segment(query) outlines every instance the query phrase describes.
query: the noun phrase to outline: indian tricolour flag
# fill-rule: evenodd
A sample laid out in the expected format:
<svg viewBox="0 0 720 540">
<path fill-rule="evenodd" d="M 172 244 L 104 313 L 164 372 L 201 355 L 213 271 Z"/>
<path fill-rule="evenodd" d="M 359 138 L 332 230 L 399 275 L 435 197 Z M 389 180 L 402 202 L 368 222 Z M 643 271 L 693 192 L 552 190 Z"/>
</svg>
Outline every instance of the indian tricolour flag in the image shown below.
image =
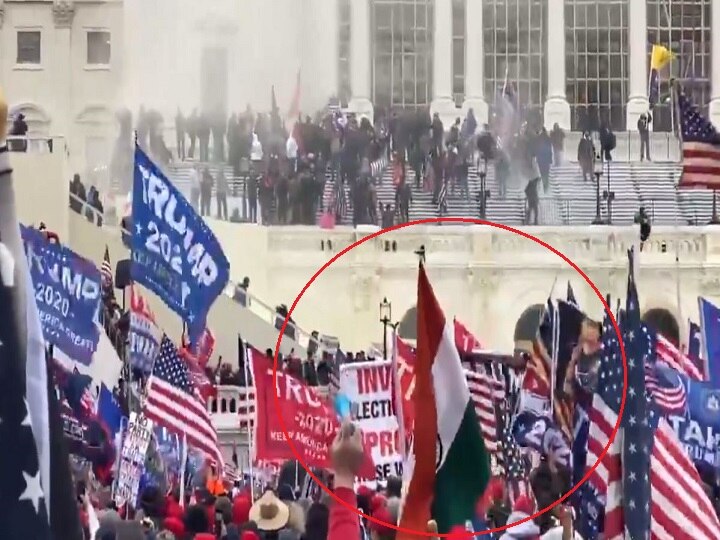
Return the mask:
<svg viewBox="0 0 720 540">
<path fill-rule="evenodd" d="M 400 527 L 424 532 L 429 519 L 437 521 L 439 533 L 448 533 L 452 527 L 474 519 L 476 504 L 483 492 L 490 476 L 489 455 L 485 448 L 455 342 L 453 321 L 444 317 L 422 264 L 419 271 L 417 309 L 418 314 L 416 376 L 413 398 L 416 419 L 412 445 L 405 464 L 404 493 Z M 398 532 L 397 540 L 420 538 L 411 534 Z"/>
</svg>

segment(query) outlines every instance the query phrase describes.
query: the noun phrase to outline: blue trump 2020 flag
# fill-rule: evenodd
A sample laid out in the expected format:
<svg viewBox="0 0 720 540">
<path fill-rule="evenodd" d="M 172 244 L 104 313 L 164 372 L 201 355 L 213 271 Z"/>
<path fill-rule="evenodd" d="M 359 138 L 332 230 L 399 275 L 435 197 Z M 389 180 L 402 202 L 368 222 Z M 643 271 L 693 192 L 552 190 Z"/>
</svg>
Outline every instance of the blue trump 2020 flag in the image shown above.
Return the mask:
<svg viewBox="0 0 720 540">
<path fill-rule="evenodd" d="M 72 359 L 86 365 L 90 364 L 99 342 L 99 332 L 96 322 L 101 296 L 101 275 L 96 266 L 90 261 L 78 255 L 68 248 L 56 243 L 52 243 L 38 230 L 20 225 L 21 233 L 29 266 L 44 337 L 47 342 L 57 347 Z"/>
<path fill-rule="evenodd" d="M 191 342 L 195 345 L 205 327 L 206 320 L 210 307 L 229 281 L 229 264 L 217 239 L 181 193 L 140 148 L 136 146 L 132 203 L 133 225 L 131 275 L 134 281 L 147 287 L 156 294 L 187 323 Z"/>
<path fill-rule="evenodd" d="M 701 320 L 702 342 L 704 347 L 706 367 L 705 365 L 706 380 L 709 380 L 715 387 L 720 387 L 720 309 L 712 303 L 704 298 L 698 297 Z"/>
</svg>

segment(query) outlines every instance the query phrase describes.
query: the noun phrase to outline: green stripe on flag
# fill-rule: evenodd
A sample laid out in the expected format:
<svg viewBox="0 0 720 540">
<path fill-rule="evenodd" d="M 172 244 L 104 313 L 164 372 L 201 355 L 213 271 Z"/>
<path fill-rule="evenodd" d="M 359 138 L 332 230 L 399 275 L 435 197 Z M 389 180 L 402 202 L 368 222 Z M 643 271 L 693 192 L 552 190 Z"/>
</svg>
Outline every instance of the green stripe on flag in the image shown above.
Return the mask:
<svg viewBox="0 0 720 540">
<path fill-rule="evenodd" d="M 484 445 L 473 403 L 469 399 L 457 433 L 449 449 L 445 461 L 436 474 L 434 498 L 432 508 L 432 517 L 437 521 L 439 533 L 448 533 L 453 526 L 464 525 L 466 521 L 474 519 L 476 505 L 490 478 L 490 458 Z"/>
</svg>

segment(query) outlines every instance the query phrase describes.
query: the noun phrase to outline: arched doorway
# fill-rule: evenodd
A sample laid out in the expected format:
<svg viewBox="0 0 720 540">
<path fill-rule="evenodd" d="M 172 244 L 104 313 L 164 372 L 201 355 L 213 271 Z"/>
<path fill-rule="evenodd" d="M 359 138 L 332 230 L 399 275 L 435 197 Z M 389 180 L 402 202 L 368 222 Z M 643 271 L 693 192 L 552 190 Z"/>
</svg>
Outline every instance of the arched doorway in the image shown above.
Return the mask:
<svg viewBox="0 0 720 540">
<path fill-rule="evenodd" d="M 525 309 L 515 324 L 514 335 L 514 341 L 516 348 L 520 348 L 528 350 L 532 348 L 532 343 L 536 336 L 540 321 L 544 313 L 545 307 L 543 304 L 534 304 Z"/>
<path fill-rule="evenodd" d="M 400 322 L 398 329 L 398 334 L 400 338 L 411 340 L 417 340 L 417 307 L 412 307 L 405 313 Z"/>
<path fill-rule="evenodd" d="M 679 346 L 680 340 L 680 331 L 678 322 L 674 315 L 669 310 L 662 308 L 652 308 L 644 313 L 643 320 L 647 325 L 662 335 L 676 346 Z"/>
</svg>

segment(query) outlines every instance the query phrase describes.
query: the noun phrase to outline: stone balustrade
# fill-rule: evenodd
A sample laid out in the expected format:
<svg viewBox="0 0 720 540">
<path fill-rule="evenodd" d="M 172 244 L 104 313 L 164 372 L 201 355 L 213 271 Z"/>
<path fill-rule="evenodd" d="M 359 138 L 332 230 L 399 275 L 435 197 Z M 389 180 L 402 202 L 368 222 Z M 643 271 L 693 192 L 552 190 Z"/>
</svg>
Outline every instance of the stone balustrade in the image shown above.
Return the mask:
<svg viewBox="0 0 720 540">
<path fill-rule="evenodd" d="M 255 413 L 255 397 L 254 388 L 250 387 L 228 386 L 217 386 L 217 395 L 208 400 L 208 409 L 214 426 L 219 433 L 238 433 L 249 426 Z M 328 387 L 322 386 L 315 388 L 319 395 L 324 398 L 328 396 Z"/>
</svg>

